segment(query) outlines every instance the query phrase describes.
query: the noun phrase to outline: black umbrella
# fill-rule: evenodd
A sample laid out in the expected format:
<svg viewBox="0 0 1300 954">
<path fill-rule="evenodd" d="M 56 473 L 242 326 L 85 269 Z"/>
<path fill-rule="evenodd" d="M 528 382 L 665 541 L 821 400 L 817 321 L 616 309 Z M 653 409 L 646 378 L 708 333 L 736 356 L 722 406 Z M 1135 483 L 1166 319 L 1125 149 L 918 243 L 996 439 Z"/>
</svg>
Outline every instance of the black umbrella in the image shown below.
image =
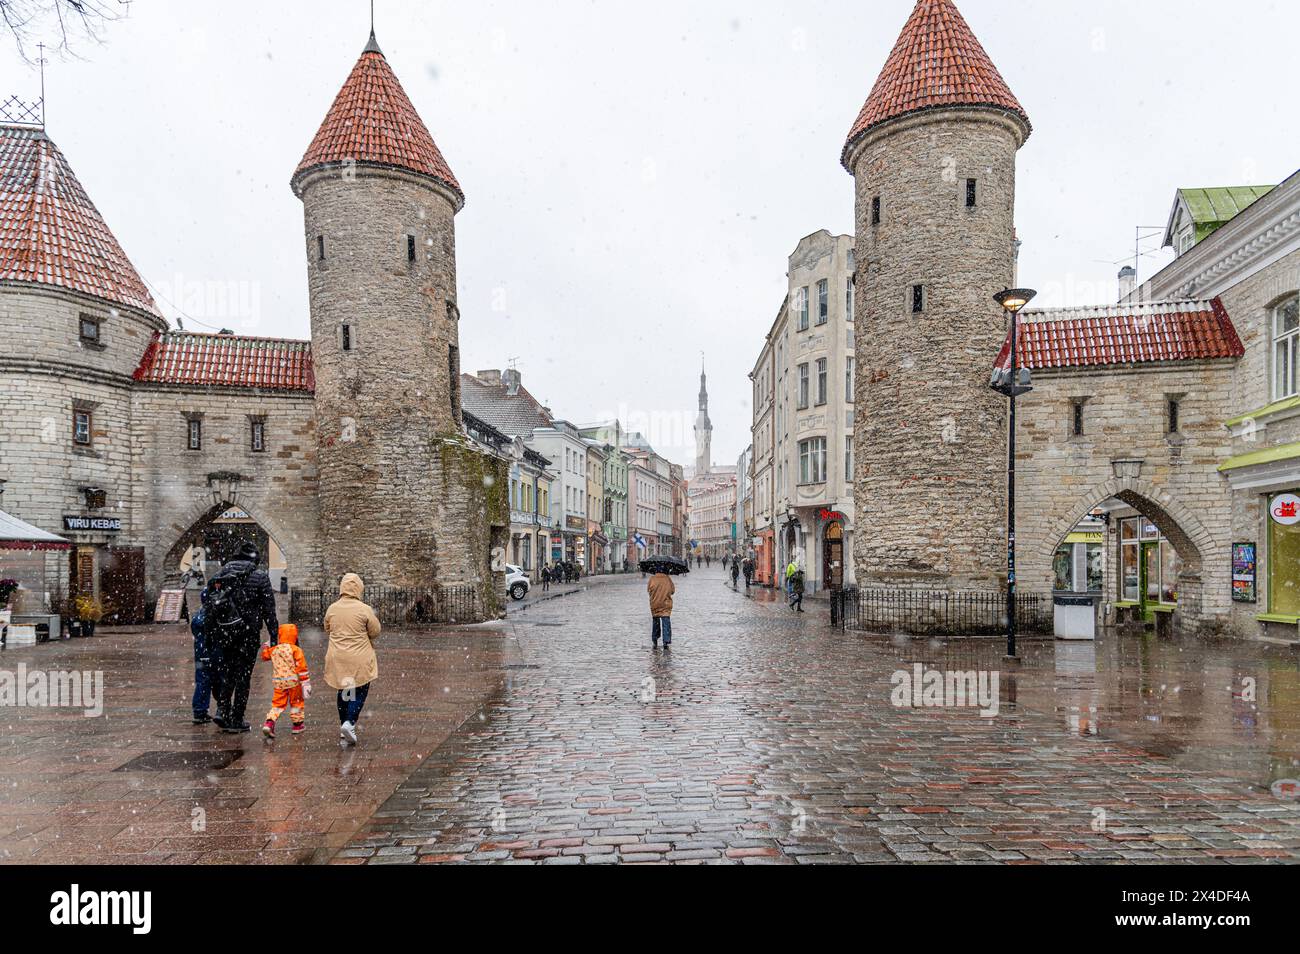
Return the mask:
<svg viewBox="0 0 1300 954">
<path fill-rule="evenodd" d="M 690 572 L 689 562 L 679 557 L 667 556 L 655 556 L 640 560 L 639 569 L 645 573 L 663 573 L 671 575 L 678 575 Z"/>
</svg>

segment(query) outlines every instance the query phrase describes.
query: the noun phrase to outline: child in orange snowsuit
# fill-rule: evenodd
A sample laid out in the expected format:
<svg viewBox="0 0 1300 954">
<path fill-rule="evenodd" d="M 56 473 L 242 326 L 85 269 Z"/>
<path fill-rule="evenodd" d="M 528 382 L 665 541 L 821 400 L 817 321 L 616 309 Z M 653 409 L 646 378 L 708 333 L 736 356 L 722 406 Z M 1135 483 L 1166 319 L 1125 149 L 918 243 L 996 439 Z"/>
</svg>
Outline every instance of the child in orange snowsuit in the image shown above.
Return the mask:
<svg viewBox="0 0 1300 954">
<path fill-rule="evenodd" d="M 311 684 L 304 654 L 297 644 L 297 627 L 293 624 L 281 624 L 278 631 L 278 642 L 275 646 L 265 645 L 262 650 L 262 659 L 272 661 L 273 694 L 272 707 L 268 712 L 262 733 L 268 738 L 275 738 L 275 722 L 287 706 L 290 710 L 294 736 L 305 730 L 305 699 L 310 698 Z"/>
</svg>

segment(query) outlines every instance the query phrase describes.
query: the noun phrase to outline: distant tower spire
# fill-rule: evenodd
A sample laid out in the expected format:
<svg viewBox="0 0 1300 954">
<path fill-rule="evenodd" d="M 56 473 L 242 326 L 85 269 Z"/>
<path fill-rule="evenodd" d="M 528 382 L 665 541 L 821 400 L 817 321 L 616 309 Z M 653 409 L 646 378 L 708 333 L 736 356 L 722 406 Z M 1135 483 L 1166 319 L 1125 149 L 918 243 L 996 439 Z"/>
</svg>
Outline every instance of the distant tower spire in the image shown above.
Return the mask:
<svg viewBox="0 0 1300 954">
<path fill-rule="evenodd" d="M 696 477 L 711 472 L 711 441 L 712 427 L 708 412 L 708 398 L 706 377 L 702 352 L 699 399 L 699 409 L 695 426 L 696 450 L 696 464 L 695 471 Z"/>
</svg>

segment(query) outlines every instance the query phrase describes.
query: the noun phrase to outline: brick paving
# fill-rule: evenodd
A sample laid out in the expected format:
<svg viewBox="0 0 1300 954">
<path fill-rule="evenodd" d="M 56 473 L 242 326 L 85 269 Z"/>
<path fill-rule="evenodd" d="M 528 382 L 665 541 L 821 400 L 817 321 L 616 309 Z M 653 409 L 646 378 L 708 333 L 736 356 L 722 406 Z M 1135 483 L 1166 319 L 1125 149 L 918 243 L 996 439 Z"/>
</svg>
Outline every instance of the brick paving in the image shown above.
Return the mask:
<svg viewBox="0 0 1300 954">
<path fill-rule="evenodd" d="M 672 650 L 651 651 L 642 581 L 619 580 L 534 607 L 510 623 L 522 651 L 504 689 L 409 776 L 332 862 L 340 864 L 496 863 L 740 863 L 927 862 L 1252 863 L 1300 859 L 1300 804 L 1273 796 L 1268 783 L 1300 774 L 1300 672 L 1293 652 L 1259 644 L 1161 643 L 1151 638 L 1109 638 L 1093 644 L 1029 643 L 1020 666 L 1008 669 L 995 642 L 938 643 L 841 634 L 827 626 L 824 606 L 797 617 L 767 591 L 734 593 L 715 567 L 680 580 Z M 958 708 L 894 708 L 890 675 L 918 662 L 950 669 L 1001 669 L 1001 712 L 992 719 Z M 1246 678 L 1254 679 L 1259 704 L 1241 697 Z"/>
<path fill-rule="evenodd" d="M 419 633 L 385 632 L 378 644 L 380 675 L 362 716 L 362 743 L 356 748 L 339 748 L 334 694 L 323 681 L 324 636 L 319 630 L 304 630 L 301 639 L 316 690 L 307 704 L 307 733 L 291 738 L 288 713 L 281 717 L 277 740 L 266 743 L 257 730 L 271 699 L 269 663 L 256 667 L 247 715 L 254 733 L 226 736 L 211 726 L 191 726 L 192 646 L 186 625 L 136 629 L 101 629 L 96 637 L 3 650 L 0 668 L 103 670 L 105 715 L 88 719 L 75 710 L 0 708 L 0 861 L 11 863 L 297 863 L 326 859 L 366 821 L 417 765 L 501 687 L 516 648 L 502 624 Z M 224 768 L 158 768 L 160 757 L 204 758 L 215 754 L 232 761 Z"/>
</svg>

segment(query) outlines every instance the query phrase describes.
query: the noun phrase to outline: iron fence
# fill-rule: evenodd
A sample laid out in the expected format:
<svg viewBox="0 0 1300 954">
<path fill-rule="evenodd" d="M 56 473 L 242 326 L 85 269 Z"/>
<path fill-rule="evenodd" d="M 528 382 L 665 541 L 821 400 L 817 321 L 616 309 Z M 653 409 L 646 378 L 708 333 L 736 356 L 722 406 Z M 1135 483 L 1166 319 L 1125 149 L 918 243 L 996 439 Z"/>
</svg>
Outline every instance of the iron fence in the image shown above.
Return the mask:
<svg viewBox="0 0 1300 954">
<path fill-rule="evenodd" d="M 1006 594 L 998 591 L 958 591 L 852 587 L 831 592 L 831 623 L 842 628 L 888 634 L 898 633 L 929 636 L 982 637 L 1006 634 Z M 1016 596 L 1017 631 L 1030 636 L 1053 633 L 1053 601 L 1050 593 L 1018 592 Z"/>
<path fill-rule="evenodd" d="M 416 626 L 476 621 L 483 617 L 477 588 L 467 583 L 447 586 L 403 587 L 366 585 L 361 598 L 371 606 L 382 624 Z M 320 625 L 327 607 L 339 598 L 337 590 L 294 588 L 290 593 L 289 618 L 292 622 Z"/>
</svg>

